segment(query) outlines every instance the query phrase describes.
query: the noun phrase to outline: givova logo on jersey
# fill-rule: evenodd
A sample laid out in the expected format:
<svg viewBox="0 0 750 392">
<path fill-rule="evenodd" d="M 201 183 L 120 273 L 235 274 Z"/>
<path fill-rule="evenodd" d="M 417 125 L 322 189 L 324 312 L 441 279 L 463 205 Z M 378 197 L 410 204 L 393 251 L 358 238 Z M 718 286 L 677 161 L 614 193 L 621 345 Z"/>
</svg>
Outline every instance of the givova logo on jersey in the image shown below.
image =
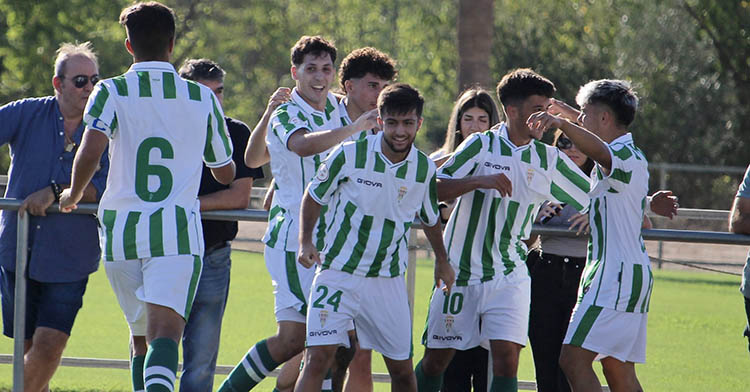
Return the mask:
<svg viewBox="0 0 750 392">
<path fill-rule="evenodd" d="M 364 185 L 373 187 L 378 188 L 382 188 L 383 184 L 382 183 L 366 179 L 361 178 L 357 178 L 357 183 L 360 184 L 364 184 Z"/>
<path fill-rule="evenodd" d="M 508 166 L 497 164 L 490 162 L 485 162 L 484 165 L 486 167 L 491 168 L 495 170 L 505 171 L 509 171 L 511 170 L 510 166 Z"/>
</svg>

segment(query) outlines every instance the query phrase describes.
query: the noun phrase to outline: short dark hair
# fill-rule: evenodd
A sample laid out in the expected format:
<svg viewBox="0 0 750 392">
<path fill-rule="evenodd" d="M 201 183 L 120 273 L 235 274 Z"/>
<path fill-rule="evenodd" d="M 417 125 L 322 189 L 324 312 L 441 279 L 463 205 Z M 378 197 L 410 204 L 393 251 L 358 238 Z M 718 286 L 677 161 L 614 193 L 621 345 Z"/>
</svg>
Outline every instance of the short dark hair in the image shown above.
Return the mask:
<svg viewBox="0 0 750 392">
<path fill-rule="evenodd" d="M 577 104 L 581 107 L 587 104 L 603 104 L 607 106 L 615 116 L 616 121 L 627 128 L 633 121 L 638 107 L 638 98 L 628 81 L 605 79 L 590 82 L 580 88 L 576 98 Z"/>
<path fill-rule="evenodd" d="M 186 59 L 183 63 L 178 72 L 181 77 L 189 80 L 196 81 L 202 80 L 211 81 L 223 81 L 226 72 L 215 62 L 209 59 L 201 58 L 203 59 Z"/>
<path fill-rule="evenodd" d="M 343 59 L 339 69 L 339 81 L 342 89 L 344 89 L 344 82 L 351 79 L 364 77 L 367 73 L 371 73 L 381 79 L 388 80 L 393 80 L 397 73 L 395 66 L 395 61 L 386 54 L 372 47 L 365 47 L 354 50 Z"/>
<path fill-rule="evenodd" d="M 418 117 L 421 117 L 424 104 L 424 99 L 421 95 L 418 90 L 407 84 L 401 83 L 398 83 L 388 86 L 381 91 L 377 102 L 378 110 L 381 116 L 387 113 L 392 114 L 406 114 L 415 109 Z"/>
<path fill-rule="evenodd" d="M 335 63 L 337 52 L 336 48 L 333 43 L 320 36 L 302 36 L 291 49 L 291 61 L 293 65 L 298 66 L 303 63 L 305 55 L 310 54 L 317 57 L 322 55 L 325 53 L 329 54 L 332 62 Z"/>
<path fill-rule="evenodd" d="M 529 68 L 520 68 L 511 71 L 505 75 L 497 85 L 497 96 L 503 106 L 514 105 L 518 105 L 534 94 L 551 98 L 557 89 L 551 81 L 535 72 Z"/>
<path fill-rule="evenodd" d="M 125 26 L 131 46 L 136 57 L 141 60 L 157 59 L 164 55 L 175 36 L 175 14 L 170 8 L 160 3 L 152 2 L 137 3 L 126 8 L 121 12 L 119 20 L 120 24 Z"/>
</svg>

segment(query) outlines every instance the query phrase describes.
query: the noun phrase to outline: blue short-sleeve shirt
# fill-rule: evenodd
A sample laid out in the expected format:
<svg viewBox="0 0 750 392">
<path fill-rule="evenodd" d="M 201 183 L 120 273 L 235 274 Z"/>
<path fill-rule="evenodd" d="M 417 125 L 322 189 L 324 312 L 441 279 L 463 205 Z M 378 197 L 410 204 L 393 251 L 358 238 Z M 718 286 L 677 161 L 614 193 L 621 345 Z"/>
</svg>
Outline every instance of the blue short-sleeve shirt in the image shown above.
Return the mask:
<svg viewBox="0 0 750 392">
<path fill-rule="evenodd" d="M 0 107 L 0 145 L 8 143 L 12 157 L 5 197 L 23 199 L 53 182 L 66 185 L 71 183 L 72 165 L 77 147 L 69 151 L 65 151 L 64 121 L 56 98 L 53 96 L 18 100 Z M 70 282 L 80 280 L 97 269 L 100 254 L 97 224 L 94 215 L 70 214 L 49 214 L 45 217 L 31 216 L 29 227 L 29 258 L 28 270 L 30 278 L 42 282 Z M 16 249 L 17 211 L 3 210 L 0 216 L 0 265 L 7 270 L 15 271 Z M 105 186 L 109 163 L 106 151 L 100 161 L 100 165 L 91 182 L 97 191 L 97 198 L 101 196 Z M 76 146 L 80 145 L 84 129 L 81 123 L 72 136 Z"/>
</svg>

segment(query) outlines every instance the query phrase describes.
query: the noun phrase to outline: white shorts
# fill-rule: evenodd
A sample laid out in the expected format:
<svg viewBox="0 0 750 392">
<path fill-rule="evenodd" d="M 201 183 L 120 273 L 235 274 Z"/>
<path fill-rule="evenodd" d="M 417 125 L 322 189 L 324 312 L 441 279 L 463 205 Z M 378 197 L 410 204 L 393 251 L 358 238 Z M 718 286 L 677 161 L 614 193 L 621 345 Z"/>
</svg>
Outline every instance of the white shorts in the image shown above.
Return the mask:
<svg viewBox="0 0 750 392">
<path fill-rule="evenodd" d="M 624 312 L 592 305 L 578 304 L 573 311 L 566 335 L 563 343 L 583 348 L 598 354 L 595 360 L 600 360 L 606 357 L 612 357 L 623 362 L 645 363 L 647 319 L 647 313 L 640 313 Z"/>
<path fill-rule="evenodd" d="M 291 321 L 305 324 L 307 308 L 307 300 L 315 273 L 315 267 L 306 268 L 297 261 L 297 253 L 289 251 L 275 249 L 265 246 L 264 255 L 266 266 L 272 280 L 275 303 L 274 310 L 277 322 L 284 321 Z"/>
<path fill-rule="evenodd" d="M 120 306 L 124 313 L 133 336 L 146 336 L 146 303 L 164 306 L 173 309 L 186 320 L 189 316 L 202 271 L 202 262 L 200 256 L 188 255 L 174 255 L 169 256 L 117 261 L 109 261 L 104 263 L 106 273 Z"/>
<path fill-rule="evenodd" d="M 374 349 L 390 359 L 397 360 L 406 360 L 412 357 L 412 326 L 406 288 L 403 276 L 393 277 L 364 277 L 335 270 L 327 269 L 318 272 L 315 276 L 309 299 L 310 306 L 307 317 L 307 346 L 338 345 L 349 347 L 349 339 L 347 331 L 351 329 L 352 321 L 356 326 L 356 332 L 361 349 Z"/>
<path fill-rule="evenodd" d="M 481 284 L 466 286 L 454 286 L 447 297 L 440 288 L 433 292 L 430 302 L 425 330 L 421 342 L 427 347 L 433 349 L 451 348 L 461 350 L 473 348 L 488 340 L 502 340 L 516 343 L 525 346 L 527 340 L 530 303 L 530 279 L 526 273 L 514 273 L 507 276 L 502 276 Z"/>
</svg>

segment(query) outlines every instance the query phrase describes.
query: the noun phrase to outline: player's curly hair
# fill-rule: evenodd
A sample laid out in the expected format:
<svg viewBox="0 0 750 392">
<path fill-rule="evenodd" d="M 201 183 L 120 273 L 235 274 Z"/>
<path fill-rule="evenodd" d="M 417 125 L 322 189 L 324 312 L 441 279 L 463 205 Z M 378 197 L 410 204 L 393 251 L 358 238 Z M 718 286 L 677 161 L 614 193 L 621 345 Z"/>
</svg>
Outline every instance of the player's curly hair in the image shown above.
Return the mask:
<svg viewBox="0 0 750 392">
<path fill-rule="evenodd" d="M 339 69 L 339 82 L 342 90 L 345 90 L 344 83 L 348 80 L 355 78 L 363 78 L 368 72 L 384 80 L 393 80 L 397 74 L 395 67 L 396 63 L 386 54 L 372 47 L 365 47 L 354 50 L 343 59 Z"/>
<path fill-rule="evenodd" d="M 303 63 L 305 55 L 310 54 L 314 56 L 319 56 L 324 53 L 329 53 L 332 63 L 335 63 L 337 54 L 337 50 L 332 41 L 327 40 L 320 36 L 302 36 L 291 49 L 291 59 L 292 65 L 297 66 L 301 65 Z"/>
<path fill-rule="evenodd" d="M 529 68 L 520 68 L 511 71 L 505 75 L 497 85 L 497 96 L 503 106 L 514 105 L 520 104 L 532 95 L 538 95 L 551 98 L 556 90 L 554 84 L 548 79 L 540 75 Z"/>
</svg>

